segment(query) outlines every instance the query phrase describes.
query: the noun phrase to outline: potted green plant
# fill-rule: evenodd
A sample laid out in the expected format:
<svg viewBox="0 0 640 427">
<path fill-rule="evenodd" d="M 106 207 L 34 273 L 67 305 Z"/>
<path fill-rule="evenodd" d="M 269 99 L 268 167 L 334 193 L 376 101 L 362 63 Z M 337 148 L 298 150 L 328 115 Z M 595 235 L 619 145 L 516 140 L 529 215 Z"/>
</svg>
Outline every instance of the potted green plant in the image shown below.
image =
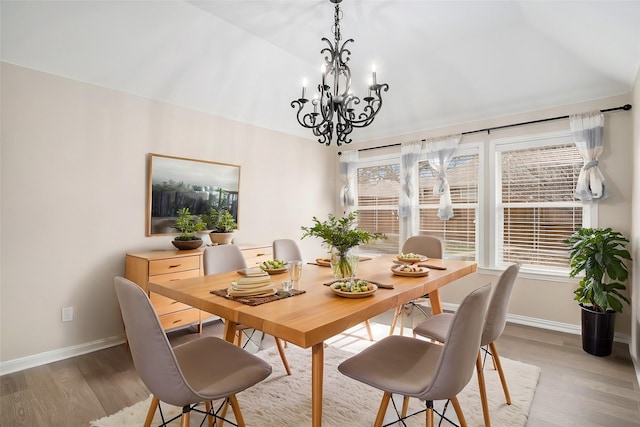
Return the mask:
<svg viewBox="0 0 640 427">
<path fill-rule="evenodd" d="M 208 214 L 204 214 L 202 218 L 206 224 L 206 228 L 211 231 L 209 232 L 210 238 L 213 244 L 228 244 L 232 241 L 233 235 L 233 231 L 238 228 L 237 224 L 232 215 L 227 209 L 218 209 L 212 208 Z"/>
<path fill-rule="evenodd" d="M 611 353 L 614 335 L 615 319 L 615 314 L 622 312 L 624 302 L 630 304 L 629 299 L 621 292 L 627 288 L 624 284 L 628 277 L 628 271 L 624 261 L 631 260 L 630 253 L 625 248 L 630 241 L 619 232 L 614 231 L 610 228 L 582 228 L 571 235 L 566 241 L 570 248 L 569 260 L 571 269 L 569 277 L 575 277 L 580 274 L 585 273 L 574 292 L 574 299 L 579 302 L 582 312 L 582 334 L 583 348 L 586 352 L 598 356 L 607 356 Z"/>
<path fill-rule="evenodd" d="M 196 249 L 200 247 L 203 243 L 201 238 L 196 236 L 196 232 L 201 231 L 205 229 L 205 224 L 198 215 L 191 215 L 190 209 L 186 207 L 180 209 L 177 211 L 178 217 L 172 228 L 178 230 L 180 234 L 174 238 L 172 242 L 175 247 L 181 250 Z"/>
<path fill-rule="evenodd" d="M 386 239 L 386 235 L 382 233 L 374 233 L 356 228 L 358 211 L 354 211 L 341 218 L 337 218 L 333 214 L 329 214 L 327 221 L 320 221 L 317 217 L 313 217 L 314 226 L 310 227 L 300 227 L 304 232 L 302 239 L 310 236 L 320 238 L 325 246 L 331 251 L 331 264 L 335 278 L 354 278 L 357 271 L 358 257 L 352 253 L 352 249 L 362 244 L 379 239 Z"/>
</svg>

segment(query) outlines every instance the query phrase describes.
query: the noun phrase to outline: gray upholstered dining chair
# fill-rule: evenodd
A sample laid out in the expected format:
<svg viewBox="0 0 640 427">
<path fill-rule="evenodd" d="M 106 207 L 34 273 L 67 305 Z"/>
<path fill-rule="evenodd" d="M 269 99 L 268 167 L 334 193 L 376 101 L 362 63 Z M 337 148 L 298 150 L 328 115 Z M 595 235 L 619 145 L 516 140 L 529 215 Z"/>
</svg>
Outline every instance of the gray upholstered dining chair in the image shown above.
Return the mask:
<svg viewBox="0 0 640 427">
<path fill-rule="evenodd" d="M 160 401 L 183 408 L 181 416 L 181 427 L 189 426 L 190 413 L 194 411 L 204 414 L 211 424 L 214 418 L 219 418 L 212 407 L 212 401 L 226 398 L 231 405 L 238 425 L 244 425 L 236 394 L 267 378 L 271 374 L 272 368 L 268 363 L 244 350 L 217 337 L 204 336 L 172 348 L 149 299 L 145 292 L 136 284 L 122 277 L 115 277 L 114 284 L 121 311 L 129 346 L 135 367 L 142 381 L 152 394 L 153 398 L 146 417 L 145 427 L 150 425 Z M 197 403 L 206 402 L 206 411 L 196 408 Z"/>
<path fill-rule="evenodd" d="M 409 237 L 404 243 L 401 252 L 404 253 L 413 253 L 423 255 L 429 258 L 442 259 L 444 251 L 442 240 L 434 236 L 422 235 Z M 403 335 L 404 329 L 404 324 L 405 316 L 404 312 L 405 304 L 396 307 L 391 324 L 389 336 L 393 334 L 397 323 L 398 317 L 400 317 L 400 335 Z M 407 304 L 410 304 L 412 308 L 418 306 L 417 301 L 412 301 Z"/>
<path fill-rule="evenodd" d="M 290 239 L 275 239 L 272 244 L 273 255 L 274 259 L 278 259 L 282 260 L 286 262 L 296 260 L 304 261 L 303 255 L 298 245 L 294 240 Z"/>
<path fill-rule="evenodd" d="M 205 275 L 217 274 L 236 270 L 247 269 L 246 261 L 240 250 L 237 246 L 230 244 L 218 245 L 205 248 L 203 255 L 203 266 Z M 287 375 L 291 375 L 291 373 L 281 340 L 274 336 L 277 348 Z M 237 325 L 236 338 L 238 346 L 242 346 L 242 331 L 248 329 L 242 325 Z"/>
<path fill-rule="evenodd" d="M 492 293 L 483 326 L 481 341 L 481 347 L 489 346 L 487 353 L 491 355 L 494 367 L 498 372 L 507 404 L 511 405 L 511 399 L 495 342 L 502 334 L 506 325 L 506 320 L 511 293 L 520 268 L 520 264 L 512 264 L 502 273 Z M 429 317 L 414 328 L 415 334 L 441 342 L 445 342 L 453 317 L 452 313 L 443 313 Z M 485 424 L 487 427 L 491 426 L 483 368 L 482 358 L 479 351 L 476 363 L 478 378 L 479 388 Z"/>
<path fill-rule="evenodd" d="M 410 337 L 393 335 L 385 338 L 338 365 L 339 371 L 347 376 L 383 391 L 383 396 L 374 426 L 381 426 L 392 394 L 398 394 L 404 396 L 401 418 L 406 418 L 409 398 L 414 397 L 426 402 L 426 426 L 433 427 L 433 401 L 449 399 L 452 403 L 461 426 L 466 426 L 466 421 L 457 396 L 471 379 L 482 332 L 482 322 L 485 316 L 491 289 L 490 285 L 485 285 L 473 291 L 466 296 L 453 317 L 444 345 Z"/>
</svg>

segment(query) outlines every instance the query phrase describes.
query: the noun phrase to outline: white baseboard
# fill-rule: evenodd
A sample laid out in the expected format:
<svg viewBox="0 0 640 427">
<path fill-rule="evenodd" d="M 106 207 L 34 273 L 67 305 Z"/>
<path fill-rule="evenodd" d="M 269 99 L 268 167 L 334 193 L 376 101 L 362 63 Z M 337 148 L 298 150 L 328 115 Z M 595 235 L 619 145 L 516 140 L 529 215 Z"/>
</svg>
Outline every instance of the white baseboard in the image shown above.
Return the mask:
<svg viewBox="0 0 640 427">
<path fill-rule="evenodd" d="M 78 345 L 50 351 L 5 362 L 0 362 L 0 376 L 30 368 L 39 366 L 103 349 L 122 344 L 126 341 L 123 333 L 122 335 L 110 337 L 104 339 Z M 581 331 L 580 325 L 575 325 L 524 316 L 514 315 L 508 315 L 507 320 L 509 322 L 538 328 L 579 335 Z M 630 344 L 630 336 L 623 334 L 616 333 L 614 337 L 614 341 Z M 449 311 L 455 311 L 459 305 L 443 303 L 443 309 Z M 636 371 L 640 383 L 640 367 L 636 365 Z"/>
<path fill-rule="evenodd" d="M 581 335 L 581 325 L 577 325 L 558 322 L 518 315 L 507 315 L 507 322 L 529 326 L 541 329 L 550 330 L 577 335 Z M 614 341 L 624 343 L 628 345 L 630 344 L 630 336 L 616 332 L 614 336 Z M 457 310 L 458 304 L 452 304 L 442 303 L 443 310 L 452 311 Z"/>
<path fill-rule="evenodd" d="M 45 352 L 29 356 L 0 363 L 0 376 L 30 368 L 48 364 L 54 362 L 119 345 L 125 342 L 125 337 L 123 333 L 122 335 L 110 337 L 104 339 L 55 350 Z"/>
</svg>

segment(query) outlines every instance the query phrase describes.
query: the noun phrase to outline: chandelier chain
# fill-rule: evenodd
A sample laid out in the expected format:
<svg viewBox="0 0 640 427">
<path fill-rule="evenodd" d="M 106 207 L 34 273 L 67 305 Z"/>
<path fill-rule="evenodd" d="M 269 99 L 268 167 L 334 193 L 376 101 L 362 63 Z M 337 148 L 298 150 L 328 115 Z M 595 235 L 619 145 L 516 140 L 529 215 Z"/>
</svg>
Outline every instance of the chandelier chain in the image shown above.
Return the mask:
<svg viewBox="0 0 640 427">
<path fill-rule="evenodd" d="M 336 47 L 341 39 L 340 24 L 341 17 L 340 16 L 339 4 L 338 2 L 335 6 L 334 19 L 334 29 L 333 27 L 334 32 Z"/>
</svg>

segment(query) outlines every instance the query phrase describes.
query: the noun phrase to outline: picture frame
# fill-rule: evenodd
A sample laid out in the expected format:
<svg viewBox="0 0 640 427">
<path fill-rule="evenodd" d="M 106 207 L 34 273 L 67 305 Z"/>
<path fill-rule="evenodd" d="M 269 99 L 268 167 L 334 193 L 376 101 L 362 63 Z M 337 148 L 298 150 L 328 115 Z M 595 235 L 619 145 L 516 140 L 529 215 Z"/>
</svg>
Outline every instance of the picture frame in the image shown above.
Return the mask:
<svg viewBox="0 0 640 427">
<path fill-rule="evenodd" d="M 170 156 L 152 153 L 148 153 L 147 188 L 146 236 L 153 236 L 177 234 L 176 230 L 172 228 L 177 217 L 177 210 L 186 207 L 190 209 L 192 215 L 201 215 L 209 212 L 212 208 L 228 210 L 239 225 L 238 219 L 240 176 L 241 167 L 237 165 L 204 160 Z"/>
</svg>

